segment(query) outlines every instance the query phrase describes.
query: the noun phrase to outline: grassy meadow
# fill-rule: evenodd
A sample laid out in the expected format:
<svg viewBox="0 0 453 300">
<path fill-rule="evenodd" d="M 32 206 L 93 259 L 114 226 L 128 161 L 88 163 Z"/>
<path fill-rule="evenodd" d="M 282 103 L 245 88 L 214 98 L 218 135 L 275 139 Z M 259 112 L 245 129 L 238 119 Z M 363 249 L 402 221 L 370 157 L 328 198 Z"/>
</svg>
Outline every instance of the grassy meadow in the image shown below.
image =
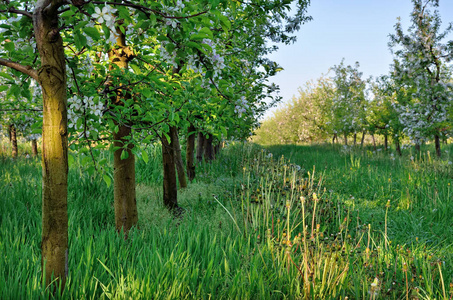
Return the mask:
<svg viewBox="0 0 453 300">
<path fill-rule="evenodd" d="M 0 299 L 39 299 L 50 298 L 77 299 L 453 299 L 453 190 L 453 147 L 444 145 L 443 159 L 435 159 L 429 146 L 417 155 L 407 150 L 401 158 L 384 151 L 329 145 L 305 146 L 269 146 L 265 148 L 252 144 L 237 143 L 226 147 L 214 162 L 197 165 L 197 179 L 186 189 L 179 191 L 179 203 L 186 211 L 183 220 L 175 220 L 162 205 L 162 176 L 160 146 L 148 146 L 149 162 L 138 161 L 136 167 L 139 226 L 131 232 L 127 241 L 114 229 L 113 186 L 108 187 L 100 175 L 91 175 L 79 167 L 79 158 L 70 166 L 68 203 L 69 223 L 69 274 L 66 288 L 61 295 L 53 296 L 42 284 L 40 265 L 41 205 L 41 168 L 39 159 L 23 155 L 12 161 L 3 145 L 0 161 Z"/>
</svg>

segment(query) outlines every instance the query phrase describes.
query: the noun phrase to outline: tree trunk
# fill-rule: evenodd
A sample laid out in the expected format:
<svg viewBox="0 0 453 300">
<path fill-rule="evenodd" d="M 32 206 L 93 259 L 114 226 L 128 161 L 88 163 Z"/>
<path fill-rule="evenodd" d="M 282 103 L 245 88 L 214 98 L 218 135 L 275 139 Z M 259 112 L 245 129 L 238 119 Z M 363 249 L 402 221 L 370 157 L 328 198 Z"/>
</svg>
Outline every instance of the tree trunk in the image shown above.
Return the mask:
<svg viewBox="0 0 453 300">
<path fill-rule="evenodd" d="M 418 140 L 416 140 L 415 143 L 415 150 L 418 154 L 421 150 L 420 141 Z"/>
<path fill-rule="evenodd" d="M 131 128 L 125 124 L 117 124 L 119 128 L 118 132 L 113 132 L 114 142 L 114 147 L 121 147 L 114 152 L 114 197 L 115 219 L 115 227 L 118 232 L 123 231 L 126 238 L 130 229 L 138 223 L 138 213 L 136 204 L 135 169 L 135 157 L 131 150 L 133 149 L 133 144 L 128 143 L 128 139 L 132 134 Z M 117 30 L 117 42 L 114 48 L 108 52 L 111 70 L 114 64 L 123 69 L 127 69 L 129 61 L 134 57 L 132 52 L 126 44 L 125 36 L 118 27 Z M 118 90 L 116 96 L 113 100 L 114 105 L 121 106 L 126 99 L 131 95 L 125 90 Z M 121 159 L 123 151 L 127 151 L 123 155 L 123 159 Z"/>
<path fill-rule="evenodd" d="M 32 148 L 32 152 L 33 156 L 37 156 L 38 154 L 37 140 L 36 139 L 32 139 L 34 140 L 31 140 Z"/>
<path fill-rule="evenodd" d="M 365 134 L 366 136 L 366 132 L 364 129 L 362 133 L 361 144 L 362 149 L 364 145 Z"/>
<path fill-rule="evenodd" d="M 344 144 L 347 145 L 348 145 L 347 142 L 348 142 L 347 137 L 347 133 L 344 133 Z"/>
<path fill-rule="evenodd" d="M 353 145 L 356 146 L 357 135 L 358 134 L 354 133 L 353 138 Z"/>
<path fill-rule="evenodd" d="M 196 157 L 198 162 L 200 162 L 203 160 L 203 156 L 205 151 L 204 147 L 205 141 L 205 137 L 202 132 L 200 132 L 198 133 L 197 142 L 197 150 Z"/>
<path fill-rule="evenodd" d="M 191 124 L 190 124 L 187 135 L 186 156 L 186 160 L 187 176 L 189 180 L 189 181 L 193 181 L 195 177 L 195 167 L 194 160 L 195 138 L 195 127 Z"/>
<path fill-rule="evenodd" d="M 17 135 L 16 128 L 13 123 L 9 126 L 10 132 L 10 138 L 12 149 L 12 156 L 13 158 L 17 158 L 18 154 Z"/>
<path fill-rule="evenodd" d="M 11 144 L 12 140 L 12 126 L 14 125 L 10 124 L 8 127 L 8 135 L 9 141 Z"/>
<path fill-rule="evenodd" d="M 172 142 L 172 144 L 174 148 L 175 161 L 178 177 L 180 188 L 186 188 L 187 186 L 187 182 L 185 174 L 184 165 L 182 158 L 181 152 L 181 148 L 179 140 L 178 131 L 176 126 L 172 126 L 170 127 L 170 131 Z"/>
<path fill-rule="evenodd" d="M 384 143 L 385 151 L 388 151 L 388 136 L 386 133 L 384 136 Z"/>
<path fill-rule="evenodd" d="M 395 144 L 396 150 L 399 156 L 402 156 L 402 153 L 399 140 L 398 138 L 395 138 Z"/>
<path fill-rule="evenodd" d="M 336 132 L 333 136 L 332 140 L 332 144 L 336 144 L 335 143 L 337 139 L 337 135 Z"/>
<path fill-rule="evenodd" d="M 42 152 L 42 261 L 46 285 L 50 285 L 53 277 L 58 279 L 54 282 L 54 287 L 60 285 L 64 288 L 68 271 L 68 226 L 67 203 L 68 155 L 67 108 L 66 70 L 63 43 L 60 33 L 60 25 L 58 19 L 58 8 L 66 2 L 55 0 L 38 0 L 33 15 L 33 22 L 37 47 L 41 60 L 41 66 L 38 72 L 38 81 L 42 87 L 43 107 Z"/>
<path fill-rule="evenodd" d="M 441 157 L 441 151 L 440 138 L 438 134 L 436 134 L 435 137 L 435 146 L 437 157 Z"/>
<path fill-rule="evenodd" d="M 213 137 L 210 133 L 208 138 L 205 138 L 205 147 L 204 145 L 205 151 L 205 159 L 208 161 L 212 161 L 214 157 L 213 154 L 214 153 L 213 146 Z"/>
<path fill-rule="evenodd" d="M 377 149 L 376 144 L 376 143 L 374 134 L 371 134 L 373 144 L 373 148 L 376 152 L 376 147 Z"/>
<path fill-rule="evenodd" d="M 114 152 L 114 198 L 115 220 L 115 227 L 118 232 L 123 231 L 127 239 L 128 231 L 138 223 L 138 213 L 136 203 L 135 172 L 135 157 L 132 151 L 133 145 L 129 143 L 127 147 L 125 151 L 123 147 L 127 144 L 127 137 L 131 135 L 131 128 L 124 125 L 119 125 L 119 131 L 113 134 L 114 140 L 114 147 L 118 147 L 121 148 Z M 123 155 L 123 159 L 121 159 L 123 151 L 126 153 Z"/>
<path fill-rule="evenodd" d="M 166 137 L 162 136 L 161 140 L 162 146 L 163 170 L 163 201 L 165 206 L 170 210 L 174 210 L 178 208 L 177 197 L 177 186 L 175 165 L 174 152 L 172 142 L 169 143 Z"/>
</svg>

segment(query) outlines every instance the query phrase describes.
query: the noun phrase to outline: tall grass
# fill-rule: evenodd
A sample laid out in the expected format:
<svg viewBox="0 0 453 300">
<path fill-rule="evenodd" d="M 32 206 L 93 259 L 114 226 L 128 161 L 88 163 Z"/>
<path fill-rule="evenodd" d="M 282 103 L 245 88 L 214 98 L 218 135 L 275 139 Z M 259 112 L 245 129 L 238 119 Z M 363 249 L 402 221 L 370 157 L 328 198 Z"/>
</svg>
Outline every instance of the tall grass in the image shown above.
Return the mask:
<svg viewBox="0 0 453 300">
<path fill-rule="evenodd" d="M 69 275 L 66 288 L 61 295 L 52 295 L 42 284 L 40 265 L 41 200 L 40 163 L 34 159 L 0 158 L 0 254 L 0 299 L 15 299 L 71 298 L 80 299 L 303 299 L 443 299 L 452 295 L 451 206 L 449 199 L 451 175 L 448 163 L 423 156 L 412 159 L 406 157 L 393 160 L 382 154 L 354 152 L 342 153 L 331 147 L 273 147 L 266 150 L 250 144 L 238 144 L 226 148 L 214 162 L 197 164 L 197 178 L 188 188 L 179 191 L 179 201 L 186 211 L 184 219 L 175 221 L 162 204 L 160 150 L 158 146 L 148 146 L 150 162 L 137 161 L 137 202 L 139 210 L 139 226 L 130 233 L 127 240 L 115 232 L 113 212 L 113 189 L 105 184 L 100 175 L 90 175 L 75 162 L 71 166 L 69 176 Z"/>
</svg>

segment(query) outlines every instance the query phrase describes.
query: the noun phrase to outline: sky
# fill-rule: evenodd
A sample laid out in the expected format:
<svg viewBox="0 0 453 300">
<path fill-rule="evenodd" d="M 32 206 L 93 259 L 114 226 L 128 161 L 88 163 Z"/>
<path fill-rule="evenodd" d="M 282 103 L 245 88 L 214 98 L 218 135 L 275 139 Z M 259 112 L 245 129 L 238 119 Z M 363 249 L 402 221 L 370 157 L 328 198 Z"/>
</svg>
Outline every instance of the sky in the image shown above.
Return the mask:
<svg viewBox="0 0 453 300">
<path fill-rule="evenodd" d="M 280 94 L 283 98 L 281 105 L 299 94 L 297 89 L 310 80 L 315 80 L 328 72 L 329 68 L 339 64 L 344 57 L 346 65 L 353 65 L 357 60 L 360 64 L 359 71 L 363 72 L 363 79 L 388 74 L 390 65 L 393 59 L 388 46 L 389 34 L 395 33 L 394 27 L 397 22 L 397 18 L 401 17 L 402 26 L 406 33 L 410 25 L 410 14 L 413 8 L 411 0 L 312 0 L 307 12 L 314 19 L 303 25 L 297 34 L 297 42 L 288 46 L 280 46 L 279 50 L 268 57 L 285 68 L 270 80 L 280 86 Z M 444 28 L 449 22 L 453 22 L 453 0 L 440 0 L 438 9 Z M 275 108 L 267 112 L 265 117 L 271 116 Z M 453 33 L 446 38 L 449 40 L 453 39 Z"/>
</svg>

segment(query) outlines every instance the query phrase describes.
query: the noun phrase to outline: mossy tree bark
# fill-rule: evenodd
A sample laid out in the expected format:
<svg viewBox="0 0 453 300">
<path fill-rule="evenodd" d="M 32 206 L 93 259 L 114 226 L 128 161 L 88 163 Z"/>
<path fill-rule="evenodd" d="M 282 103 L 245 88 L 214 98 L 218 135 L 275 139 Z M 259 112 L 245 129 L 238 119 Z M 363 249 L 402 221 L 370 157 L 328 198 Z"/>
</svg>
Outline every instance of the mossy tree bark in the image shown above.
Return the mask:
<svg viewBox="0 0 453 300">
<path fill-rule="evenodd" d="M 186 160 L 187 176 L 189 180 L 189 181 L 193 181 L 195 177 L 195 166 L 194 161 L 195 139 L 195 129 L 194 125 L 190 124 L 187 134 L 186 155 Z"/>
<path fill-rule="evenodd" d="M 116 231 L 123 231 L 126 237 L 130 229 L 138 223 L 138 214 L 136 202 L 135 157 L 132 151 L 134 145 L 127 141 L 131 136 L 132 132 L 131 128 L 126 124 L 117 122 L 118 130 L 113 135 L 115 141 L 113 146 L 121 148 L 114 152 L 114 197 L 115 219 Z M 116 47 L 108 53 L 110 62 L 122 69 L 127 69 L 129 61 L 134 57 L 133 53 L 126 44 L 125 36 L 118 28 L 117 33 L 118 35 Z M 123 101 L 130 96 L 126 90 L 118 90 L 114 104 L 117 105 L 123 105 Z M 121 155 L 124 150 L 127 154 L 123 154 L 123 160 Z"/>
<path fill-rule="evenodd" d="M 31 140 L 32 148 L 32 152 L 33 156 L 37 156 L 38 154 L 38 150 L 37 141 L 38 140 L 35 139 Z"/>
<path fill-rule="evenodd" d="M 41 66 L 37 73 L 38 81 L 42 87 L 43 105 L 42 156 L 42 264 L 45 269 L 45 284 L 51 284 L 53 275 L 57 279 L 55 283 L 64 287 L 68 271 L 67 267 L 68 259 L 68 225 L 67 206 L 68 144 L 67 121 L 67 105 L 66 76 L 64 50 L 58 22 L 58 9 L 67 2 L 60 0 L 38 0 L 33 15 L 33 20 L 36 42 L 41 61 Z"/>
<path fill-rule="evenodd" d="M 12 153 L 11 153 L 13 158 L 17 158 L 18 154 L 17 136 L 16 128 L 14 124 L 9 125 L 10 139 L 12 149 Z"/>
<path fill-rule="evenodd" d="M 186 188 L 187 186 L 187 182 L 185 174 L 184 165 L 182 158 L 181 149 L 177 127 L 175 126 L 171 126 L 170 129 L 171 138 L 174 149 L 175 162 L 177 171 L 180 188 Z"/>
</svg>

